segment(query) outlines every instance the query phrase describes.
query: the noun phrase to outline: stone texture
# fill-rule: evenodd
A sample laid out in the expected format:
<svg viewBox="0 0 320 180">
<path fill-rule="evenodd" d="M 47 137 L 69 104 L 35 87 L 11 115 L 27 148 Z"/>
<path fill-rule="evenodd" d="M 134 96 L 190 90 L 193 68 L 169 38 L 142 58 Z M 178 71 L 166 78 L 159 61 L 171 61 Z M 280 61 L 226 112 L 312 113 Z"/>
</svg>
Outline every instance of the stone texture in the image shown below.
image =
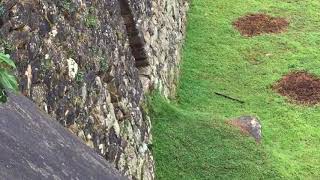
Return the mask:
<svg viewBox="0 0 320 180">
<path fill-rule="evenodd" d="M 124 179 L 116 169 L 104 159 L 91 149 L 86 146 L 81 140 L 69 132 L 46 114 L 40 111 L 34 103 L 23 96 L 10 94 L 7 103 L 0 105 L 0 158 L 0 175 L 1 179 L 11 180 L 34 179 L 32 180 L 43 179 L 52 179 L 61 180 L 65 179 L 94 180 L 112 179 L 117 180 Z"/>
<path fill-rule="evenodd" d="M 242 116 L 240 117 L 235 119 L 229 122 L 232 125 L 239 128 L 244 132 L 249 134 L 258 142 L 260 142 L 262 137 L 261 132 L 261 124 L 258 118 L 257 117 L 249 116 Z"/>
<path fill-rule="evenodd" d="M 124 174 L 133 179 L 154 179 L 154 165 L 153 158 L 148 146 L 152 141 L 150 120 L 143 108 L 144 94 L 157 87 L 165 97 L 173 96 L 175 91 L 175 84 L 178 78 L 181 45 L 184 34 L 187 4 L 182 0 L 134 0 L 130 1 L 122 0 L 101 0 L 97 1 L 71 0 L 2 0 L 0 7 L 0 49 L 11 55 L 18 67 L 17 74 L 20 84 L 20 90 L 23 94 L 31 99 L 55 119 L 83 139 L 86 144 L 94 149 L 112 163 Z"/>
<path fill-rule="evenodd" d="M 146 82 L 145 78 L 148 77 L 150 87 L 157 89 L 166 97 L 174 97 L 175 95 L 177 82 L 179 79 L 179 68 L 181 57 L 181 50 L 185 34 L 186 22 L 186 13 L 188 8 L 188 4 L 186 0 L 157 0 L 153 1 L 147 0 L 128 0 L 131 7 L 132 12 L 137 28 L 141 34 L 139 34 L 145 43 L 144 49 L 147 55 L 147 59 L 149 66 L 139 68 L 139 74 L 142 79 L 142 82 Z"/>
</svg>

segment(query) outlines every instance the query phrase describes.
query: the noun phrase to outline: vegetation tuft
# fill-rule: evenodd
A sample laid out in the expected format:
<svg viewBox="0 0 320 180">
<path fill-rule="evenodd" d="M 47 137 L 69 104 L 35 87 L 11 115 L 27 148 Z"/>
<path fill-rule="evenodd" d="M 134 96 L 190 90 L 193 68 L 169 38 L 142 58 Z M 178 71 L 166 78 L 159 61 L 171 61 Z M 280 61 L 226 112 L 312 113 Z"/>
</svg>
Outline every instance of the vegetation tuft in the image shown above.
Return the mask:
<svg viewBox="0 0 320 180">
<path fill-rule="evenodd" d="M 85 18 L 85 22 L 84 22 L 86 27 L 94 29 L 98 27 L 99 21 L 97 16 L 96 15 L 96 11 L 95 9 L 91 7 L 92 8 L 89 8 L 88 12 L 86 13 L 88 13 Z"/>
<path fill-rule="evenodd" d="M 16 67 L 14 63 L 10 58 L 10 56 L 3 53 L 0 53 L 0 102 L 3 103 L 7 101 L 7 98 L 5 90 L 16 91 L 18 88 L 18 84 L 16 80 L 15 76 L 11 75 L 13 69 L 17 68 Z"/>
</svg>

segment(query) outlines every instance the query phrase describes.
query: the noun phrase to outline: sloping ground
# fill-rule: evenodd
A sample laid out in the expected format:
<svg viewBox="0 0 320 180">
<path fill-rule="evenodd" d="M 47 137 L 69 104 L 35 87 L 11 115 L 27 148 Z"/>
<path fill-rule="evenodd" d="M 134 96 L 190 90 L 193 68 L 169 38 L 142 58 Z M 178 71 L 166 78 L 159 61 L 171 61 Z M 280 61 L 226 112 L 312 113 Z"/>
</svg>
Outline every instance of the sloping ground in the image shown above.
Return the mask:
<svg viewBox="0 0 320 180">
<path fill-rule="evenodd" d="M 0 104 L 0 160 L 0 175 L 1 179 L 11 180 L 30 179 L 78 179 L 93 180 L 108 179 L 113 180 L 128 179 L 121 176 L 119 172 L 109 163 L 99 155 L 92 149 L 86 146 L 82 141 L 47 115 L 39 110 L 35 104 L 22 95 L 16 95 L 10 94 L 8 102 L 4 104 Z"/>
<path fill-rule="evenodd" d="M 315 0 L 306 1 L 248 0 L 235 0 L 231 1 L 219 0 L 193 0 L 190 7 L 188 32 L 184 52 L 181 80 L 177 100 L 171 104 L 155 96 L 152 101 L 154 144 L 153 149 L 156 161 L 158 179 L 320 179 L 320 109 L 318 105 L 305 105 L 295 104 L 290 100 L 274 91 L 272 87 L 283 77 L 291 72 L 304 71 L 316 76 L 320 75 L 319 63 L 320 55 L 320 28 L 319 14 L 320 2 Z M 275 17 L 284 17 L 290 24 L 287 30 L 279 34 L 265 34 L 253 37 L 244 37 L 231 24 L 240 17 L 251 13 L 263 13 Z M 254 139 L 244 135 L 238 129 L 233 129 L 226 124 L 228 120 L 242 115 L 255 115 L 261 119 L 263 139 L 260 144 L 255 144 Z M 215 94 L 217 92 L 245 102 L 240 103 Z"/>
</svg>

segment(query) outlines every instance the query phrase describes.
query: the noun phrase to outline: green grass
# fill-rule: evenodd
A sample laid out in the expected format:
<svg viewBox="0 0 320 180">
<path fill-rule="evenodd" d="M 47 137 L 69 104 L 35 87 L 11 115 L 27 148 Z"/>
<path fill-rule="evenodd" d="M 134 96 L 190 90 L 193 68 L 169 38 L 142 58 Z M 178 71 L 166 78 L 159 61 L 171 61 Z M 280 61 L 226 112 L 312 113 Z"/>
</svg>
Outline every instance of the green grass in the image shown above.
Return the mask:
<svg viewBox="0 0 320 180">
<path fill-rule="evenodd" d="M 180 84 L 176 100 L 170 103 L 155 95 L 152 99 L 152 111 L 154 143 L 153 150 L 156 162 L 156 174 L 158 179 L 320 179 L 320 106 L 310 107 L 292 104 L 285 98 L 280 96 L 271 89 L 272 84 L 289 72 L 297 70 L 305 70 L 320 76 L 320 1 L 316 0 L 299 1 L 295 0 L 229 0 L 192 0 L 189 13 L 186 43 L 184 49 Z M 232 21 L 250 12 L 261 12 L 276 16 L 281 16 L 286 18 L 291 22 L 287 32 L 280 34 L 263 35 L 251 38 L 242 37 L 232 26 Z M 225 121 L 243 115 L 256 115 L 261 119 L 263 136 L 262 144 L 257 145 L 252 138 L 242 135 L 239 131 L 227 126 Z M 217 95 L 213 92 L 219 92 L 243 100 L 246 104 L 240 104 Z"/>
</svg>

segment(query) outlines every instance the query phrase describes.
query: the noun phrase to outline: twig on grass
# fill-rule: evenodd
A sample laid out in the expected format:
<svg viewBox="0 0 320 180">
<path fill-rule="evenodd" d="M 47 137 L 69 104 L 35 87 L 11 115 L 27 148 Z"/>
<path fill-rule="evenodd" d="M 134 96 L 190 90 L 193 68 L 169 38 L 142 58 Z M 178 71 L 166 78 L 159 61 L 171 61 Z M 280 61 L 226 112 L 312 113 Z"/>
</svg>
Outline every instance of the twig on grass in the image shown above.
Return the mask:
<svg viewBox="0 0 320 180">
<path fill-rule="evenodd" d="M 246 103 L 244 101 L 231 97 L 221 93 L 215 92 L 214 91 L 215 94 L 223 97 L 229 99 L 240 103 L 242 104 Z"/>
</svg>

